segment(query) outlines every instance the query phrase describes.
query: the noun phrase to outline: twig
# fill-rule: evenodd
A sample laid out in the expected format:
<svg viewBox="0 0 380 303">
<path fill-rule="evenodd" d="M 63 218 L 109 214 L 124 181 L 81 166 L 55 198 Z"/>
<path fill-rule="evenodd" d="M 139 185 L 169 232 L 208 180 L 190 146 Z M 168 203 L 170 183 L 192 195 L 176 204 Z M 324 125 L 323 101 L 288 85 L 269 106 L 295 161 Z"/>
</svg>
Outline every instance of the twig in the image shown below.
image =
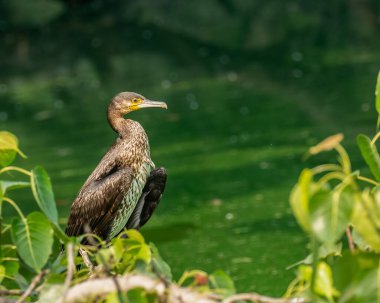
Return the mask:
<svg viewBox="0 0 380 303">
<path fill-rule="evenodd" d="M 0 296 L 19 296 L 23 294 L 25 292 L 22 290 L 17 289 L 14 289 L 10 290 L 0 290 Z"/>
<path fill-rule="evenodd" d="M 351 252 L 351 253 L 355 252 L 355 247 L 351 232 L 350 227 L 347 227 L 346 230 L 346 235 L 348 240 L 349 248 Z"/>
<path fill-rule="evenodd" d="M 61 298 L 60 303 L 64 303 L 66 300 L 67 295 L 70 285 L 75 269 L 74 252 L 74 248 L 73 243 L 68 243 L 67 248 L 67 261 L 68 265 L 67 269 L 67 273 L 64 284 L 62 300 Z"/>
<path fill-rule="evenodd" d="M 87 268 L 88 268 L 90 272 L 91 274 L 94 270 L 94 266 L 89 257 L 86 251 L 82 248 L 81 249 L 80 247 L 79 252 L 82 257 L 84 263 Z"/>
<path fill-rule="evenodd" d="M 34 277 L 31 283 L 27 289 L 23 294 L 16 302 L 17 303 L 21 303 L 25 302 L 25 300 L 33 291 L 36 287 L 37 285 L 48 272 L 48 270 L 42 270 L 38 275 Z"/>
<path fill-rule="evenodd" d="M 274 298 L 261 295 L 260 295 L 256 293 L 242 293 L 244 294 L 240 294 L 234 295 L 224 300 L 222 303 L 231 303 L 239 301 L 248 301 L 256 303 L 309 303 L 311 302 L 303 298 Z"/>
</svg>

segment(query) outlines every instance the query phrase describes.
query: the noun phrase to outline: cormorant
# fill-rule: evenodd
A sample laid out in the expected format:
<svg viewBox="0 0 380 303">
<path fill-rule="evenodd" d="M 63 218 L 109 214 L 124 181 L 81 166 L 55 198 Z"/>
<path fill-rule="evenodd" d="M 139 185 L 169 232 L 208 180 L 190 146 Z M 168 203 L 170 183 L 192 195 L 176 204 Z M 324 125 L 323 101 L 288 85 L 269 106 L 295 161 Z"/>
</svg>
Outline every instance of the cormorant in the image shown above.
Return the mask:
<svg viewBox="0 0 380 303">
<path fill-rule="evenodd" d="M 163 167 L 156 169 L 150 157 L 150 150 L 147 136 L 143 128 L 138 122 L 124 118 L 124 115 L 141 108 L 156 107 L 167 109 L 166 103 L 148 100 L 142 95 L 131 92 L 123 92 L 116 95 L 112 100 L 109 106 L 107 115 L 109 124 L 118 135 L 116 142 L 108 151 L 84 184 L 72 205 L 65 233 L 70 236 L 78 236 L 89 231 L 108 241 L 120 233 L 124 228 L 131 229 L 138 229 L 148 221 L 159 202 L 165 187 L 167 175 Z"/>
</svg>

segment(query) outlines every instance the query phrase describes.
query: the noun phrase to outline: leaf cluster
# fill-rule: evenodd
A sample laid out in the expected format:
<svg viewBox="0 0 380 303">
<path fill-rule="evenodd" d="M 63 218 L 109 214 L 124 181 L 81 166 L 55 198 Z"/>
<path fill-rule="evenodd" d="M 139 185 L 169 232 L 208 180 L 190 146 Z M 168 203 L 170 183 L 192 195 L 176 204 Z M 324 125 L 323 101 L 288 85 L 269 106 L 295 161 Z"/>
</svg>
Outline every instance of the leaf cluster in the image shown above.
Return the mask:
<svg viewBox="0 0 380 303">
<path fill-rule="evenodd" d="M 285 297 L 302 297 L 314 302 L 380 302 L 380 297 L 378 283 L 380 252 L 380 158 L 376 145 L 376 141 L 380 136 L 379 132 L 372 139 L 362 134 L 357 135 L 357 144 L 364 161 L 367 165 L 372 177 L 363 176 L 360 171 L 352 169 L 349 155 L 342 145 L 343 135 L 339 134 L 329 137 L 318 144 L 309 149 L 308 155 L 316 155 L 322 152 L 334 150 L 337 154 L 337 163 L 331 164 L 323 164 L 310 169 L 304 169 L 291 193 L 290 204 L 294 215 L 301 228 L 309 237 L 310 255 L 297 264 L 297 277 L 289 286 Z M 376 89 L 376 109 L 380 108 L 379 90 L 380 82 L 379 77 Z"/>
</svg>

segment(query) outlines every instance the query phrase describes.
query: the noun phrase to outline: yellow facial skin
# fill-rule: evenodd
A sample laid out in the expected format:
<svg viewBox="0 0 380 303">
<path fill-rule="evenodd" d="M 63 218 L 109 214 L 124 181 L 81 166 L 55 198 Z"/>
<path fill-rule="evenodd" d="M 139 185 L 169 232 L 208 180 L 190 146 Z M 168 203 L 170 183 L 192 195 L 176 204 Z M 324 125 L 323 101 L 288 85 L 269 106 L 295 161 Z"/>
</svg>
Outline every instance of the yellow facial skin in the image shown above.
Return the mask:
<svg viewBox="0 0 380 303">
<path fill-rule="evenodd" d="M 145 101 L 141 98 L 133 98 L 130 102 L 130 103 L 129 107 L 128 107 L 130 111 L 132 111 L 140 109 L 139 105 Z"/>
</svg>

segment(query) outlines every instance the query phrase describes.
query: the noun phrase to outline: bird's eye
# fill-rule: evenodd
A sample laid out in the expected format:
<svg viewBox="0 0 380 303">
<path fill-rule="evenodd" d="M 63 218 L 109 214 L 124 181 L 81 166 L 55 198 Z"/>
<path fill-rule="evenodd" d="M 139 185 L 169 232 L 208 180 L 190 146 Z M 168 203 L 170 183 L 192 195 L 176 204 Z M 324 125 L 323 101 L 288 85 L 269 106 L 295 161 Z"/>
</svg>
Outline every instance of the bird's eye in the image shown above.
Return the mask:
<svg viewBox="0 0 380 303">
<path fill-rule="evenodd" d="M 134 98 L 131 100 L 132 104 L 138 104 L 140 100 L 138 98 Z"/>
</svg>

